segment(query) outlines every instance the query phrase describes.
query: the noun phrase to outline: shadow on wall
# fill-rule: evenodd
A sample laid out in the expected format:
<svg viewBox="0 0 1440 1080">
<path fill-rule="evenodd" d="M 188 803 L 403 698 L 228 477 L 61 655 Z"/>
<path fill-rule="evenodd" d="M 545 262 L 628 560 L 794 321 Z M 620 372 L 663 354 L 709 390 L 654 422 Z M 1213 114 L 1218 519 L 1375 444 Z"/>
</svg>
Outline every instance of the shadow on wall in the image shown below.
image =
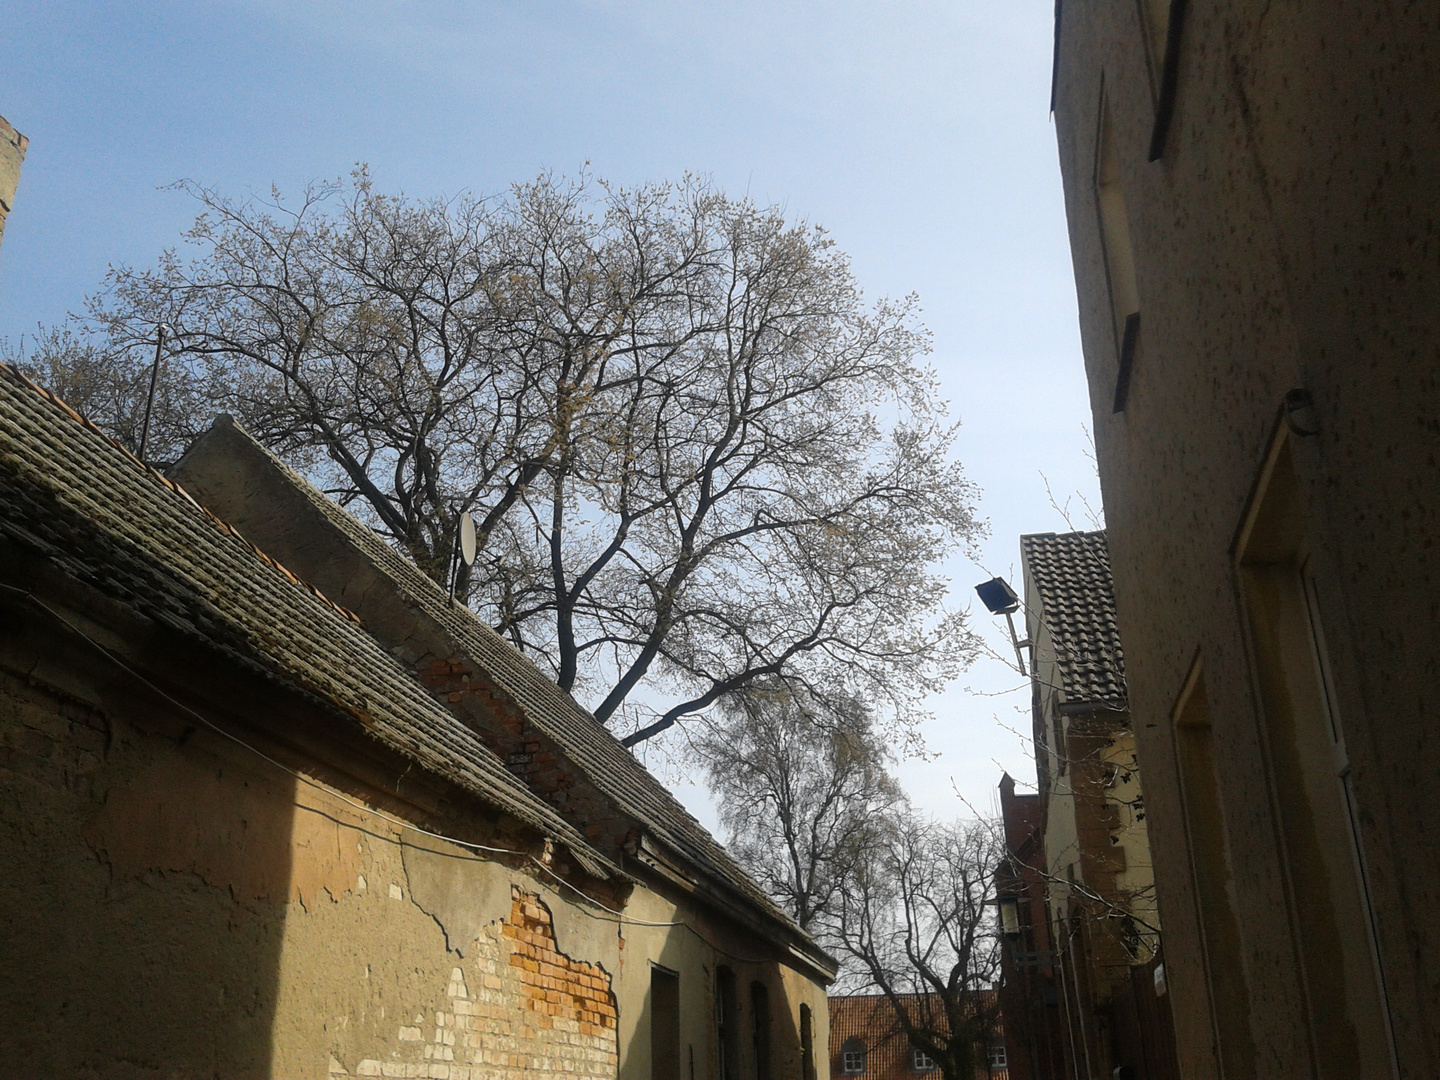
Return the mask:
<svg viewBox="0 0 1440 1080">
<path fill-rule="evenodd" d="M 279 958 L 286 903 L 292 893 L 291 856 L 296 827 L 294 781 L 204 729 L 27 605 L 7 603 L 0 612 L 0 919 L 0 956 L 5 957 L 0 989 L 0 1053 L 9 1075 L 251 1077 L 269 1074 Z"/>
<path fill-rule="evenodd" d="M 653 960 L 641 960 L 648 965 L 643 998 L 633 1004 L 638 1010 L 632 1036 L 623 1050 L 622 1080 L 816 1080 L 815 1042 L 821 1032 L 811 1006 L 796 1000 L 808 982 L 796 973 L 790 980 L 779 964 L 740 960 L 705 946 L 707 939 L 721 940 L 714 926 L 707 926 L 704 939 L 686 927 L 675 927 L 651 944 Z M 638 934 L 626 950 L 642 946 Z M 759 953 L 764 947 L 755 941 L 753 948 Z"/>
</svg>

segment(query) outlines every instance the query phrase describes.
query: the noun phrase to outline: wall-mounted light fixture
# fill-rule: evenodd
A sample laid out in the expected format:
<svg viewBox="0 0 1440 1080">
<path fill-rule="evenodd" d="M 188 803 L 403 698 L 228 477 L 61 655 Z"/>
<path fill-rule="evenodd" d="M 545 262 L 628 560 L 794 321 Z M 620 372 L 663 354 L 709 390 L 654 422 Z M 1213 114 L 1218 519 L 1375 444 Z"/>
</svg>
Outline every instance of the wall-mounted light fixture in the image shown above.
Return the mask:
<svg viewBox="0 0 1440 1080">
<path fill-rule="evenodd" d="M 1005 616 L 1016 655 L 1021 676 L 1028 675 L 1021 648 L 1022 642 L 1018 639 L 1013 622 L 1013 613 L 1019 609 L 1021 600 L 1010 585 L 1003 578 L 997 577 L 976 586 L 975 590 L 982 602 L 992 614 Z M 1028 640 L 1022 644 L 1030 644 Z"/>
<path fill-rule="evenodd" d="M 1300 437 L 1307 437 L 1315 435 L 1319 432 L 1319 421 L 1311 394 L 1304 388 L 1295 388 L 1286 392 L 1283 401 L 1286 422 L 1291 432 Z"/>
<path fill-rule="evenodd" d="M 999 913 L 1001 932 L 1006 938 L 1019 938 L 1021 931 L 1019 912 L 1019 898 L 1013 895 L 1002 895 L 997 898 L 997 905 Z"/>
</svg>

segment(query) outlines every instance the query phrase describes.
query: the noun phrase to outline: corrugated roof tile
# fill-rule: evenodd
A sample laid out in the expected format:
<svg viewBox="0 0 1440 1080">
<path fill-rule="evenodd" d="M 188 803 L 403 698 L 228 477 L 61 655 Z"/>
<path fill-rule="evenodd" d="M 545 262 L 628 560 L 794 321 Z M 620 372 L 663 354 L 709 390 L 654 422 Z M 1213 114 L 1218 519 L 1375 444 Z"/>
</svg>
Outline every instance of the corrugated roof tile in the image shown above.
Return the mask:
<svg viewBox="0 0 1440 1080">
<path fill-rule="evenodd" d="M 1121 647 L 1105 531 L 1030 534 L 1020 537 L 1026 575 L 1039 595 L 1043 611 L 1031 614 L 1041 618 L 1054 646 L 1062 691 L 1067 702 L 1092 704 L 1108 708 L 1124 708 L 1127 700 L 1123 651 Z"/>
</svg>

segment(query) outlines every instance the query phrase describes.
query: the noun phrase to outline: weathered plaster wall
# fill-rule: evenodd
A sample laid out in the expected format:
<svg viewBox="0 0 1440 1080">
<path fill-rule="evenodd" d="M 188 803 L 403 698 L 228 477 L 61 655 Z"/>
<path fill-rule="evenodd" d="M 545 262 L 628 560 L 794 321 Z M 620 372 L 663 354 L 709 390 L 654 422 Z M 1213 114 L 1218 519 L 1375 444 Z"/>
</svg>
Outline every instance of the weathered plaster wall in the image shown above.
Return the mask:
<svg viewBox="0 0 1440 1080">
<path fill-rule="evenodd" d="M 750 980 L 761 979 L 771 991 L 773 1077 L 798 1075 L 798 1008 L 803 1000 L 815 1011 L 817 1054 L 825 1054 L 824 989 L 773 960 L 773 946 L 713 916 L 688 899 L 636 887 L 621 919 L 520 859 L 470 851 L 363 808 L 364 786 L 320 766 L 328 781 L 302 783 L 147 692 L 88 645 L 41 620 L 22 625 L 11 610 L 0 629 L 0 954 L 0 1056 L 15 1075 L 119 1078 L 405 1076 L 534 1080 L 542 1075 L 649 1078 L 649 968 L 655 962 L 680 973 L 684 1076 L 710 1080 L 716 1067 L 713 991 L 717 962 L 735 970 L 748 1026 Z"/>
<path fill-rule="evenodd" d="M 1107 775 L 1109 801 L 1115 808 L 1115 827 L 1110 842 L 1122 851 L 1121 868 L 1114 876 L 1116 894 L 1124 899 L 1126 908 L 1138 918 L 1156 927 L 1162 926 L 1155 898 L 1153 864 L 1148 835 L 1142 778 L 1138 765 L 1138 754 L 1133 732 L 1127 727 L 1109 739 L 1102 753 L 1102 766 Z M 1143 933 L 1137 958 L 1148 963 L 1154 942 L 1148 933 Z"/>
<path fill-rule="evenodd" d="M 691 905 L 638 889 L 627 906 L 618 992 L 622 1054 L 619 1080 L 647 1080 L 651 1076 L 649 991 L 651 963 L 680 974 L 680 993 L 682 1076 L 708 1077 L 717 1076 L 719 1053 L 716 1037 L 714 995 L 717 966 L 724 965 L 734 972 L 737 992 L 740 1059 L 736 1076 L 756 1076 L 751 1031 L 753 1020 L 750 983 L 760 981 L 768 990 L 770 1014 L 770 1075 L 775 1080 L 801 1076 L 800 1005 L 808 1005 L 812 1012 L 817 1061 L 824 1061 L 828 1052 L 828 1006 L 824 988 L 793 969 L 767 960 L 765 947 L 759 941 L 730 933 Z"/>
<path fill-rule="evenodd" d="M 213 754 L 201 739 L 179 747 L 169 732 L 156 731 L 143 711 L 125 721 L 121 689 L 100 680 L 67 679 L 63 689 L 39 682 L 29 671 L 0 670 L 0 951 L 4 972 L 0 985 L 0 1057 L 10 1075 L 33 1077 L 269 1076 L 277 978 L 290 880 L 293 790 L 290 783 Z M 213 797 L 226 787 L 234 799 Z M 182 822 L 205 822 L 187 832 Z"/>
<path fill-rule="evenodd" d="M 1345 1021 L 1310 1015 L 1300 973 L 1309 943 L 1297 936 L 1286 881 L 1263 718 L 1259 712 L 1232 548 L 1288 390 L 1304 386 L 1313 396 L 1319 433 L 1294 440 L 1305 551 L 1310 558 L 1374 899 L 1401 1076 L 1440 1074 L 1439 869 L 1423 857 L 1440 835 L 1440 806 L 1425 795 L 1440 766 L 1434 718 L 1440 674 L 1440 562 L 1434 555 L 1440 524 L 1440 55 L 1434 45 L 1440 21 L 1433 5 L 1389 1 L 1189 5 L 1178 68 L 1176 111 L 1162 160 L 1146 160 L 1156 106 L 1134 1 L 1063 4 L 1055 112 L 1121 632 L 1145 786 L 1181 1058 L 1188 1076 L 1218 1075 L 1171 714 L 1197 657 L 1203 665 L 1229 853 L 1228 889 L 1242 936 L 1239 977 L 1221 991 L 1245 995 L 1253 1037 L 1252 1075 L 1299 1075 L 1332 1067 L 1311 1043 Z M 1117 357 L 1094 185 L 1102 97 L 1114 121 L 1141 307 L 1141 343 L 1124 412 L 1112 413 Z M 1390 1075 L 1386 1052 L 1359 1063 L 1366 1075 Z"/>
<path fill-rule="evenodd" d="M 275 1075 L 319 1075 L 316 1048 L 326 1046 L 328 1075 L 469 1078 L 509 1077 L 522 1080 L 560 1073 L 580 1078 L 615 1076 L 616 1065 L 615 1008 L 610 975 L 603 966 L 566 955 L 547 906 L 537 894 L 513 886 L 509 906 L 450 956 L 430 938 L 443 931 L 421 912 L 404 885 L 389 881 L 382 892 L 368 882 L 331 911 L 293 917 L 282 958 Z M 412 935 L 430 948 L 392 957 L 372 939 L 340 924 L 369 915 L 383 919 L 388 939 Z M 481 874 L 494 880 L 500 868 L 488 863 Z M 386 860 L 376 860 L 371 867 L 381 873 Z"/>
</svg>

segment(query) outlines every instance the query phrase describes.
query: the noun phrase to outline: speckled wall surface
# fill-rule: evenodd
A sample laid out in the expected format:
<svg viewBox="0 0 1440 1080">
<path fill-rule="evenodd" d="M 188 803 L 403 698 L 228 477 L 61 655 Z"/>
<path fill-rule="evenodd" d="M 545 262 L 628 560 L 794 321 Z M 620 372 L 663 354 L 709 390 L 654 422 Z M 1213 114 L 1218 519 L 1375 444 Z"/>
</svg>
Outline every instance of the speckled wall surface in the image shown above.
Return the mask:
<svg viewBox="0 0 1440 1080">
<path fill-rule="evenodd" d="M 1379 927 L 1400 1075 L 1440 1076 L 1440 879 L 1432 853 L 1440 836 L 1440 808 L 1431 793 L 1440 764 L 1436 725 L 1440 649 L 1440 227 L 1440 8 L 1416 2 L 1190 4 L 1180 41 L 1174 115 L 1161 160 L 1148 162 L 1158 78 L 1143 38 L 1138 0 L 1066 1 L 1061 16 L 1055 111 L 1117 599 L 1148 804 L 1181 1056 L 1192 1076 L 1217 1075 L 1170 720 L 1188 673 L 1199 658 L 1209 699 L 1254 1048 L 1253 1076 L 1328 1074 L 1311 1047 L 1325 1019 L 1308 999 L 1298 969 L 1308 944 L 1294 933 L 1270 762 L 1240 607 L 1233 544 L 1275 433 L 1285 392 L 1301 386 L 1312 394 L 1318 434 L 1291 438 L 1304 550 L 1311 558 Z M 1113 413 L 1118 346 L 1107 287 L 1094 181 L 1102 100 L 1109 102 L 1134 250 L 1142 323 L 1126 409 Z M 1391 1076 L 1389 1060 L 1365 1060 L 1362 1075 Z"/>
</svg>

